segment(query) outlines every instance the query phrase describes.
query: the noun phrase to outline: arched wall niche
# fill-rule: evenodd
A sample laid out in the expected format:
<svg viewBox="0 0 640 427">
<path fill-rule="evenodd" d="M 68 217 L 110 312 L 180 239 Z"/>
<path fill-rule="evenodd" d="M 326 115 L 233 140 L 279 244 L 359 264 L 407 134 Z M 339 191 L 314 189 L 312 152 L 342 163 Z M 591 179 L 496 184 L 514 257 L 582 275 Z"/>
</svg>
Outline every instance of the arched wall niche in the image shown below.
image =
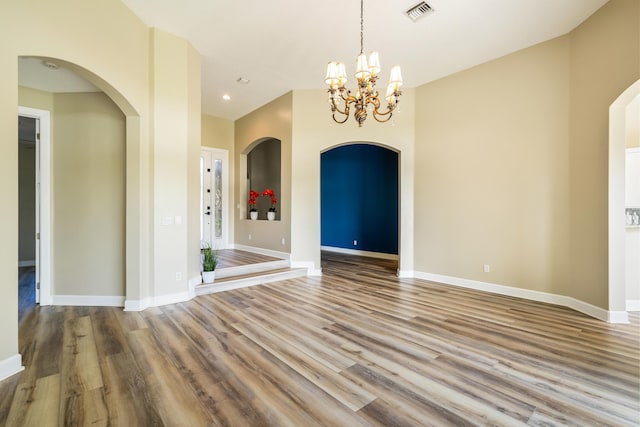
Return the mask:
<svg viewBox="0 0 640 427">
<path fill-rule="evenodd" d="M 263 192 L 268 189 L 272 190 L 277 201 L 280 202 L 282 193 L 282 145 L 279 139 L 271 137 L 265 137 L 257 140 L 252 143 L 242 152 L 241 159 L 241 171 L 243 191 L 240 193 L 248 195 L 250 190 L 257 191 L 261 196 L 257 198 L 255 205 L 258 211 L 258 219 L 263 220 L 267 219 L 267 212 L 271 206 L 271 201 L 269 197 L 263 196 Z M 242 219 L 249 219 L 249 208 L 247 203 L 245 212 L 240 214 Z M 276 202 L 275 220 L 280 220 L 280 211 Z"/>
</svg>

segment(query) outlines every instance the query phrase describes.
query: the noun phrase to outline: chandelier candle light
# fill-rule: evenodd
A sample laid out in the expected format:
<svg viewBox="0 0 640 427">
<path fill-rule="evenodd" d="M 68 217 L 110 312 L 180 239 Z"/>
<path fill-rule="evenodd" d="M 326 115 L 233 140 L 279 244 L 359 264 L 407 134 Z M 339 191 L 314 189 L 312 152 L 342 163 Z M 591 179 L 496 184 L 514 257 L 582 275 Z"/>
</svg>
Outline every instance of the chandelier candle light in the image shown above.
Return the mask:
<svg viewBox="0 0 640 427">
<path fill-rule="evenodd" d="M 328 63 L 325 82 L 329 87 L 328 91 L 331 110 L 334 121 L 341 124 L 346 122 L 349 117 L 351 103 L 355 109 L 354 116 L 360 128 L 367 117 L 367 107 L 371 107 L 375 119 L 379 122 L 386 122 L 391 118 L 393 111 L 397 105 L 399 96 L 403 93 L 400 90 L 402 79 L 400 67 L 396 65 L 391 69 L 389 83 L 386 91 L 387 111 L 380 112 L 381 102 L 375 86 L 381 68 L 378 52 L 371 52 L 368 58 L 363 52 L 363 27 L 363 0 L 361 0 L 361 10 L 360 53 L 356 60 L 356 68 L 357 90 L 354 95 L 344 86 L 347 81 L 346 69 L 344 63 L 332 61 Z M 340 119 L 336 117 L 336 113 L 343 115 Z"/>
</svg>

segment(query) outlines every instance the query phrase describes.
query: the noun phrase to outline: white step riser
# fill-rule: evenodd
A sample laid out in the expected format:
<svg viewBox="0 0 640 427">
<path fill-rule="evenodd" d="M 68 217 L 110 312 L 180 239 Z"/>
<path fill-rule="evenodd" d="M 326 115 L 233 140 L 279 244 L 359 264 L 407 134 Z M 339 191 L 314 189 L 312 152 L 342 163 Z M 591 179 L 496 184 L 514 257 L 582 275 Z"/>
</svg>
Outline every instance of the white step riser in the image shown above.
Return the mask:
<svg viewBox="0 0 640 427">
<path fill-rule="evenodd" d="M 275 273 L 252 277 L 225 281 L 218 284 L 215 281 L 213 284 L 203 285 L 199 285 L 195 287 L 195 294 L 199 296 L 214 293 L 235 289 L 269 283 L 279 281 L 288 280 L 294 278 L 306 276 L 307 272 L 305 269 L 296 269 L 285 272 Z"/>
<path fill-rule="evenodd" d="M 267 272 L 271 270 L 276 270 L 290 267 L 290 260 L 282 260 L 280 261 L 276 261 L 253 264 L 216 269 L 216 278 L 222 278 L 245 275 L 263 272 Z"/>
</svg>

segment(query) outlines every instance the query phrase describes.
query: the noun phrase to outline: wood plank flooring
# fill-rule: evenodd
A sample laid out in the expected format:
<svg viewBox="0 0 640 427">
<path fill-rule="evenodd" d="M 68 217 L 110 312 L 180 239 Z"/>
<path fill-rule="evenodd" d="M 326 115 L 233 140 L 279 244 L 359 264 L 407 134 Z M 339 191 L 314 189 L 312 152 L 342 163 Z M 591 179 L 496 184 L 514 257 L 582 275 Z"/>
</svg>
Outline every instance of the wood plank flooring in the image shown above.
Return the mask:
<svg viewBox="0 0 640 427">
<path fill-rule="evenodd" d="M 20 325 L 20 348 L 26 370 L 0 383 L 0 425 L 13 426 L 111 425 L 122 426 L 412 426 L 521 425 L 640 426 L 640 315 L 634 312 L 628 325 L 605 324 L 570 309 L 394 276 L 396 262 L 323 253 L 323 277 L 302 278 L 198 297 L 192 301 L 132 313 L 113 308 L 63 307 L 35 307 L 25 312 Z"/>
<path fill-rule="evenodd" d="M 218 268 L 234 267 L 247 265 L 280 260 L 279 258 L 249 252 L 235 249 L 223 249 L 216 251 L 218 256 Z"/>
</svg>

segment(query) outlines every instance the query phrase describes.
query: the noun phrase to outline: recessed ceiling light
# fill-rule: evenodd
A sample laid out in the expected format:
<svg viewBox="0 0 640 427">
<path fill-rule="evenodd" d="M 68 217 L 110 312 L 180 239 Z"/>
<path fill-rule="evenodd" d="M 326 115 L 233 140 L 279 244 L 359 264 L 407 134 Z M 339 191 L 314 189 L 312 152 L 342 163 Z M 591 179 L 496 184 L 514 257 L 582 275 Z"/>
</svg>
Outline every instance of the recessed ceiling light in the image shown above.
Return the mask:
<svg viewBox="0 0 640 427">
<path fill-rule="evenodd" d="M 224 101 L 225 100 L 227 101 L 231 99 L 230 95 L 226 94 L 225 93 L 222 97 Z"/>
<path fill-rule="evenodd" d="M 236 79 L 236 83 L 237 82 L 241 84 L 249 84 L 250 82 L 250 80 L 242 77 L 240 77 Z"/>
<path fill-rule="evenodd" d="M 50 69 L 55 70 L 59 69 L 59 65 L 51 61 L 46 61 L 46 60 L 41 63 L 46 67 Z"/>
</svg>

